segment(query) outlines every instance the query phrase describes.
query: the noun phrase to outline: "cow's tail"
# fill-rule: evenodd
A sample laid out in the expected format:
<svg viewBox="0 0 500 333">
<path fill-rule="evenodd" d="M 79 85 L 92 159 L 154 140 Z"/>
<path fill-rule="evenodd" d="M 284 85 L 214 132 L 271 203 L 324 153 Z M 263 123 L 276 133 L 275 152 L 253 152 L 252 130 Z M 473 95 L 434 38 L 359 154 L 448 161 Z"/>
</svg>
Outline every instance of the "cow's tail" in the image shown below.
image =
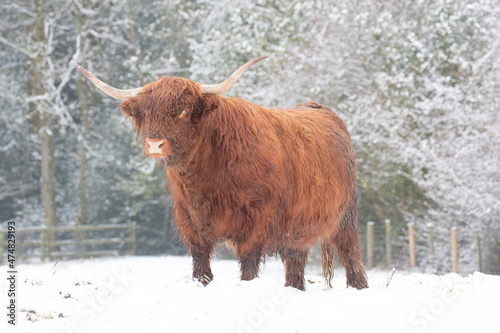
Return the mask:
<svg viewBox="0 0 500 333">
<path fill-rule="evenodd" d="M 331 280 L 334 275 L 334 265 L 333 261 L 335 254 L 335 248 L 333 243 L 330 238 L 324 239 L 320 241 L 322 256 L 321 254 L 321 259 L 323 274 L 325 281 L 329 288 L 333 287 L 331 286 Z"/>
</svg>

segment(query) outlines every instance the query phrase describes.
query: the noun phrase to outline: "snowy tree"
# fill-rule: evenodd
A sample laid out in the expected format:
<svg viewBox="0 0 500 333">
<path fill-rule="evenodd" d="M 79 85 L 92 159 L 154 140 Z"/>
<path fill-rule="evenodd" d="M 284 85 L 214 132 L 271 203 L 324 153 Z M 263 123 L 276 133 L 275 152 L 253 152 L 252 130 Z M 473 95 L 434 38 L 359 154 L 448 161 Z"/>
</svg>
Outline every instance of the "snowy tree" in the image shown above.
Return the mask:
<svg viewBox="0 0 500 333">
<path fill-rule="evenodd" d="M 339 106 L 353 114 L 352 120 L 355 125 L 354 139 L 362 139 L 366 156 L 388 171 L 402 175 L 425 194 L 424 211 L 410 211 L 404 205 L 400 207 L 406 222 L 415 222 L 421 231 L 428 221 L 437 225 L 440 244 L 440 266 L 436 268 L 441 272 L 450 268 L 449 251 L 449 230 L 452 225 L 460 226 L 462 233 L 461 258 L 468 270 L 474 269 L 471 247 L 475 231 L 481 230 L 486 234 L 498 236 L 498 215 L 499 203 L 498 188 L 499 156 L 497 115 L 499 108 L 498 99 L 494 98 L 498 80 L 498 11 L 493 2 L 408 1 L 389 3 L 360 3 L 358 8 L 351 6 L 344 8 L 353 34 L 350 39 L 355 42 L 355 52 L 348 55 L 362 62 L 365 80 L 360 81 L 363 91 L 357 92 Z M 368 173 L 368 179 L 384 178 L 379 174 Z M 352 62 L 346 59 L 347 67 Z"/>
<path fill-rule="evenodd" d="M 29 123 L 31 135 L 24 136 L 19 142 L 27 152 L 33 151 L 29 148 L 35 143 L 40 146 L 40 190 L 45 217 L 45 221 L 48 226 L 58 226 L 58 219 L 56 211 L 55 158 L 54 151 L 53 132 L 54 120 L 64 125 L 71 120 L 61 96 L 61 92 L 69 80 L 71 70 L 66 64 L 62 65 L 57 61 L 59 56 L 56 40 L 62 34 L 64 29 L 55 23 L 67 8 L 62 7 L 55 9 L 41 1 L 15 3 L 8 5 L 3 5 L 4 12 L 12 19 L 11 24 L 5 26 L 5 37 L 1 37 L 0 42 L 12 52 L 16 53 L 27 62 L 28 66 L 21 66 L 15 74 L 17 78 L 14 82 L 22 82 L 22 86 L 9 87 L 17 90 L 15 95 L 22 100 L 27 109 L 24 115 L 19 117 Z M 63 54 L 67 61 L 71 59 L 72 54 Z M 49 234 L 50 239 L 56 239 L 56 234 Z M 4 84 L 5 90 L 8 91 L 9 86 Z M 20 63 L 10 63 L 14 67 Z M 19 79 L 24 78 L 24 82 Z"/>
<path fill-rule="evenodd" d="M 485 269 L 492 271 L 499 268 L 500 164 L 499 114 L 500 76 L 500 11 L 494 0 L 474 1 L 469 0 L 337 1 L 318 0 L 292 1 L 264 0 L 253 1 L 231 0 L 212 1 L 156 0 L 151 2 L 106 0 L 34 1 L 15 0 L 2 5 L 0 48 L 0 131 L 0 221 L 15 218 L 31 225 L 57 220 L 60 224 L 73 224 L 77 215 L 84 223 L 122 223 L 131 219 L 142 225 L 139 234 L 147 251 L 175 250 L 176 245 L 163 239 L 171 236 L 171 215 L 168 194 L 158 183 L 166 182 L 164 173 L 144 157 L 130 125 L 117 110 L 119 102 L 99 93 L 73 70 L 77 61 L 109 84 L 122 88 L 139 87 L 163 75 L 183 76 L 202 83 L 218 83 L 249 59 L 266 54 L 269 58 L 247 72 L 227 95 L 242 97 L 265 106 L 284 106 L 314 100 L 333 108 L 347 124 L 356 153 L 360 201 L 360 224 L 373 219 L 378 227 L 387 217 L 393 221 L 398 244 L 406 239 L 406 223 L 413 222 L 421 235 L 429 221 L 436 226 L 437 266 L 431 267 L 423 237 L 419 249 L 419 265 L 440 272 L 450 269 L 449 228 L 459 226 L 461 266 L 465 272 L 476 268 L 473 239 L 476 233 L 482 236 Z"/>
</svg>

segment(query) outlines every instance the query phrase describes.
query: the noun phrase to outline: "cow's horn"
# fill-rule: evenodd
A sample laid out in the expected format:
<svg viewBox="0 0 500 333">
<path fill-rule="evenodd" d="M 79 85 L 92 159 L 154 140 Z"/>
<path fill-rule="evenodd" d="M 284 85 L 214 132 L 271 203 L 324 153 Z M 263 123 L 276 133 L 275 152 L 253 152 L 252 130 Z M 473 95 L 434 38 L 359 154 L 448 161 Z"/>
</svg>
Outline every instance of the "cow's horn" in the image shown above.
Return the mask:
<svg viewBox="0 0 500 333">
<path fill-rule="evenodd" d="M 111 97 L 121 100 L 125 100 L 129 98 L 136 97 L 141 91 L 143 87 L 133 89 L 123 90 L 115 88 L 103 82 L 97 78 L 81 66 L 76 65 L 76 69 L 80 71 L 98 88 L 105 93 Z"/>
<path fill-rule="evenodd" d="M 264 56 L 252 60 L 248 62 L 242 66 L 237 70 L 228 78 L 223 82 L 219 84 L 213 85 L 201 85 L 202 94 L 221 95 L 227 92 L 237 81 L 241 76 L 249 67 L 258 62 L 268 57 Z"/>
</svg>

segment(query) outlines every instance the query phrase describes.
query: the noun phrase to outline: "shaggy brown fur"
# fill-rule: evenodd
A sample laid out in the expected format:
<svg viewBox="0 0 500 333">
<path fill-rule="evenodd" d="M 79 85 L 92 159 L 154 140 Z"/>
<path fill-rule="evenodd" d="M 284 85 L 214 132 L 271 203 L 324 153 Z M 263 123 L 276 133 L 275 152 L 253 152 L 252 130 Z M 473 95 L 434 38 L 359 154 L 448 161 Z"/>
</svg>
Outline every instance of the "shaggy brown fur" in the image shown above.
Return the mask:
<svg viewBox="0 0 500 333">
<path fill-rule="evenodd" d="M 256 278 L 264 255 L 282 253 L 286 268 L 286 285 L 304 290 L 304 272 L 309 248 L 320 240 L 323 253 L 322 259 L 324 275 L 329 285 L 333 272 L 333 257 L 336 251 L 347 272 L 347 285 L 360 289 L 368 287 L 361 259 L 356 208 L 356 181 L 354 156 L 348 132 L 344 123 L 331 109 L 313 102 L 300 104 L 290 109 L 267 109 L 244 100 L 211 95 L 201 95 L 200 84 L 181 78 L 164 77 L 147 85 L 138 96 L 124 101 L 120 107 L 126 115 L 132 117 L 135 128 L 145 141 L 149 138 L 165 139 L 166 144 L 164 156 L 155 159 L 165 167 L 174 198 L 175 219 L 183 240 L 193 257 L 193 277 L 207 284 L 213 277 L 210 266 L 210 257 L 217 242 L 228 241 L 234 244 L 240 264 L 242 281 Z"/>
</svg>

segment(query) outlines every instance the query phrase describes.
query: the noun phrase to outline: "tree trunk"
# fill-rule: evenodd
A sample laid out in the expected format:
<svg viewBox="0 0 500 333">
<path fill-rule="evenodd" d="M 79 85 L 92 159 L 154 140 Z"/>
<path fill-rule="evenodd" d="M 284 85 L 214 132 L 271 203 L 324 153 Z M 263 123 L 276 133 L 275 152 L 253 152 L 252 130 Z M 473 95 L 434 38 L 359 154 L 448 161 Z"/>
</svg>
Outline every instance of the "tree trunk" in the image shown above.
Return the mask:
<svg viewBox="0 0 500 333">
<path fill-rule="evenodd" d="M 86 191 L 85 187 L 86 171 L 86 155 L 85 142 L 88 138 L 89 126 L 90 128 L 88 107 L 86 101 L 85 93 L 83 89 L 83 84 L 82 77 L 80 74 L 77 78 L 76 85 L 78 97 L 80 105 L 81 115 L 81 119 L 83 126 L 81 135 L 78 139 L 78 149 L 80 162 L 79 173 L 79 187 L 80 209 L 80 223 L 86 224 Z M 84 66 L 84 58 L 85 38 L 82 32 L 83 20 L 81 15 L 75 14 L 78 31 L 81 38 L 80 43 L 80 51 L 82 55 L 82 63 Z"/>
<path fill-rule="evenodd" d="M 57 227 L 58 223 L 56 212 L 55 189 L 55 175 L 54 152 L 52 133 L 50 131 L 50 118 L 46 115 L 44 115 L 44 119 L 41 123 L 41 128 L 39 129 L 39 133 L 41 145 L 41 154 L 42 158 L 41 163 L 41 188 L 42 202 L 46 219 L 50 227 Z M 56 240 L 57 237 L 51 237 L 52 240 Z"/>
<path fill-rule="evenodd" d="M 79 215 L 76 219 L 78 226 L 87 224 L 87 217 L 86 213 L 87 209 L 86 192 L 86 187 L 85 183 L 86 177 L 86 169 L 87 165 L 86 160 L 86 152 L 85 143 L 88 139 L 90 126 L 89 119 L 89 111 L 84 90 L 83 80 L 80 74 L 77 78 L 76 84 L 78 99 L 80 103 L 81 119 L 83 125 L 81 135 L 78 139 L 78 151 L 80 163 L 79 170 L 79 194 L 80 204 Z M 83 31 L 84 18 L 75 4 L 75 13 L 76 23 L 80 40 L 80 46 L 81 62 L 85 67 L 85 49 L 86 39 Z M 79 254 L 87 253 L 89 250 L 89 246 L 80 244 L 77 249 Z M 84 240 L 88 239 L 88 233 L 85 231 L 81 231 L 75 236 L 80 240 Z M 87 5 L 84 1 L 82 4 Z"/>
<path fill-rule="evenodd" d="M 55 196 L 55 177 L 54 148 L 51 127 L 51 119 L 50 114 L 44 111 L 40 101 L 30 101 L 28 104 L 28 109 L 30 116 L 31 130 L 38 135 L 40 141 L 41 163 L 41 175 L 40 188 L 46 226 L 50 228 L 57 227 L 58 223 Z M 43 7 L 43 1 L 39 0 L 34 0 L 36 18 L 33 24 L 29 28 L 29 48 L 33 49 L 35 55 L 28 59 L 29 64 L 28 93 L 30 97 L 43 95 L 45 92 L 43 81 L 43 69 L 47 67 L 43 48 L 47 42 L 45 36 L 45 31 Z M 57 241 L 57 232 L 48 232 L 46 241 L 50 243 Z"/>
<path fill-rule="evenodd" d="M 77 217 L 77 224 L 78 226 L 87 224 L 87 219 L 86 212 L 87 208 L 86 193 L 86 187 L 85 183 L 86 177 L 86 154 L 85 141 L 87 140 L 89 131 L 89 117 L 87 104 L 85 102 L 82 89 L 82 82 L 81 77 L 78 77 L 77 82 L 77 91 L 81 109 L 83 126 L 81 136 L 78 140 L 78 150 L 80 162 L 79 171 L 79 196 L 80 202 L 79 217 Z M 80 253 L 89 252 L 89 247 L 81 244 L 79 245 L 77 251 Z M 77 237 L 81 240 L 86 240 L 89 234 L 85 231 L 80 231 Z"/>
<path fill-rule="evenodd" d="M 129 21 L 129 37 L 130 41 L 134 47 L 136 55 L 138 60 L 139 70 L 140 73 L 142 78 L 141 82 L 143 83 L 144 79 L 144 75 L 142 72 L 141 67 L 143 63 L 143 58 L 142 51 L 140 46 L 139 41 L 135 33 L 135 22 L 132 13 L 132 9 L 131 5 L 130 0 L 127 0 L 126 4 L 127 10 L 127 17 Z"/>
</svg>

